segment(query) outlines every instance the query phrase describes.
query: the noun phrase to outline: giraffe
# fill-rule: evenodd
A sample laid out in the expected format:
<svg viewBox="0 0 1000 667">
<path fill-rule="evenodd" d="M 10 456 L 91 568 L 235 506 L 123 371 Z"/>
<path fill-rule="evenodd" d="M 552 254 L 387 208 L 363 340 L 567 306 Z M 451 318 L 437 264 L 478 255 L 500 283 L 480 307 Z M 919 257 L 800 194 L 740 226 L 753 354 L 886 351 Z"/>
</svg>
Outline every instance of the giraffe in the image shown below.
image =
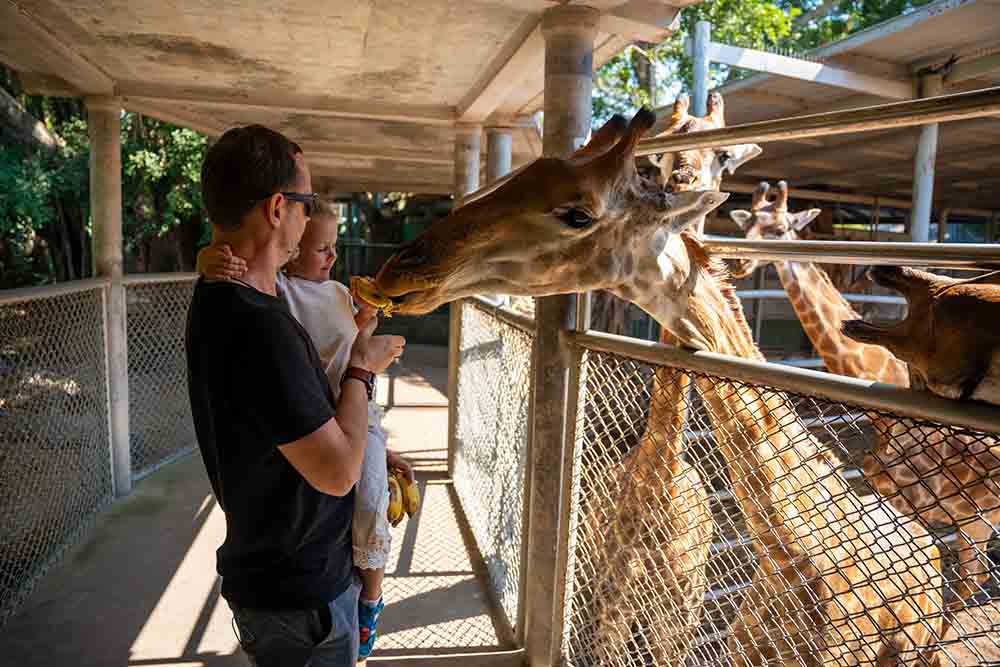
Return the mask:
<svg viewBox="0 0 1000 667">
<path fill-rule="evenodd" d="M 868 272 L 877 284 L 897 290 L 906 298 L 908 309 L 906 318 L 891 327 L 879 327 L 855 318 L 844 323 L 843 333 L 860 342 L 883 346 L 908 364 L 910 380 L 915 386 L 948 398 L 980 400 L 1000 405 L 1000 338 L 995 325 L 1000 312 L 1000 284 L 996 284 L 997 272 L 962 280 L 955 279 L 906 268 L 878 266 Z"/>
<path fill-rule="evenodd" d="M 1000 483 L 989 474 L 1000 464 L 1000 448 L 995 442 L 956 432 L 944 437 L 939 429 L 918 427 L 879 413 L 869 413 L 876 435 L 875 447 L 863 457 L 862 466 L 867 482 L 899 511 L 919 519 L 927 526 L 955 526 L 958 581 L 953 585 L 956 607 L 983 587 L 990 577 L 986 553 L 995 526 L 1000 520 Z M 860 317 L 835 287 L 827 274 L 817 264 L 791 261 L 774 262 L 780 280 L 803 327 L 830 372 L 905 387 L 910 384 L 906 365 L 883 346 L 856 341 L 841 331 L 842 324 Z M 798 240 L 797 234 L 819 214 L 818 208 L 791 214 L 788 210 L 788 186 L 781 180 L 774 201 L 768 201 L 768 183 L 759 184 L 752 197 L 751 211 L 735 210 L 729 213 L 749 239 Z M 735 262 L 732 277 L 741 278 L 751 275 L 758 263 L 755 259 Z M 932 336 L 909 335 L 906 340 L 924 341 L 939 340 Z"/>
<path fill-rule="evenodd" d="M 747 522 L 759 564 L 731 627 L 728 648 L 736 665 L 818 665 L 922 664 L 938 658 L 932 647 L 942 635 L 940 555 L 927 530 L 876 499 L 862 502 L 826 458 L 782 392 L 698 375 L 694 383 L 709 408 L 735 496 Z M 421 237 L 389 259 L 376 278 L 377 289 L 407 313 L 425 313 L 445 302 L 479 292 L 502 292 L 538 296 L 605 288 L 645 309 L 685 347 L 761 360 L 733 289 L 709 259 L 696 235 L 684 232 L 727 198 L 713 191 L 670 192 L 638 175 L 634 161 L 635 145 L 656 118 L 644 109 L 636 114 L 622 138 L 610 148 L 582 160 L 540 159 L 498 188 L 429 228 Z"/>
<path fill-rule="evenodd" d="M 633 627 L 641 626 L 647 649 L 655 664 L 679 664 L 687 653 L 700 621 L 707 580 L 705 568 L 712 539 L 712 523 L 708 493 L 697 470 L 682 457 L 690 378 L 684 372 L 666 367 L 655 370 L 648 422 L 638 445 L 607 475 L 607 496 L 614 505 L 596 504 L 588 509 L 581 528 L 581 538 L 592 552 L 602 555 L 594 567 L 595 577 L 590 589 L 592 649 L 599 664 L 612 664 L 633 637 Z M 655 591 L 656 603 L 640 608 L 627 602 Z"/>
<path fill-rule="evenodd" d="M 619 518 L 609 524 L 615 540 L 607 539 L 606 517 L 597 508 L 584 524 L 594 550 L 605 555 L 594 590 L 599 591 L 593 602 L 598 625 L 595 647 L 599 661 L 610 662 L 632 636 L 632 626 L 640 624 L 654 664 L 671 664 L 683 658 L 701 618 L 699 613 L 707 586 L 705 571 L 712 533 L 707 491 L 696 469 L 682 457 L 690 380 L 688 374 L 663 366 L 655 371 L 647 426 L 639 443 L 609 475 L 618 495 Z M 762 152 L 756 143 L 715 149 L 698 149 L 665 154 L 650 160 L 657 169 L 654 179 L 673 192 L 701 190 L 719 191 L 723 174 L 734 170 Z M 690 116 L 688 96 L 678 96 L 669 117 L 656 121 L 650 135 L 680 134 L 725 127 L 723 97 L 713 91 L 708 100 L 707 115 L 701 118 Z M 666 613 L 642 613 L 622 602 L 635 598 L 640 591 L 659 590 L 665 580 L 668 600 Z M 660 342 L 675 345 L 677 341 L 665 328 L 660 335 Z M 594 295 L 608 295 L 603 304 L 626 302 L 604 291 Z M 625 118 L 614 119 L 618 137 L 625 130 Z M 701 234 L 704 216 L 691 225 Z M 663 579 L 656 571 L 670 570 L 671 576 Z M 665 543 L 660 540 L 661 532 L 673 537 Z M 604 546 L 619 546 L 618 551 L 604 550 Z"/>
</svg>

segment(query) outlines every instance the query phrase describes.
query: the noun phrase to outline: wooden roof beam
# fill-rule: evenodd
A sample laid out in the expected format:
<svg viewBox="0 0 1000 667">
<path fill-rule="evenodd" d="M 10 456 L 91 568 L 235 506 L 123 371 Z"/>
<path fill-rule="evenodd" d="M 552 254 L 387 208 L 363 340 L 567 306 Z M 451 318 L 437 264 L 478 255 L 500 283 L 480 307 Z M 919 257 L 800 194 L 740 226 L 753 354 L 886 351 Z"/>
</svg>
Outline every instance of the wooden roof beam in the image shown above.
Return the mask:
<svg viewBox="0 0 1000 667">
<path fill-rule="evenodd" d="M 458 106 L 457 122 L 482 124 L 507 101 L 516 90 L 525 89 L 530 96 L 526 102 L 530 105 L 542 92 L 545 46 L 540 27 L 542 12 L 555 3 L 542 0 L 536 4 L 527 3 L 535 12 L 524 19 L 502 50 Z M 614 39 L 614 53 L 600 53 L 601 47 L 606 47 L 611 40 L 606 39 L 595 46 L 595 65 L 603 62 L 633 41 L 661 42 L 676 30 L 680 8 L 652 0 L 629 0 L 612 8 L 601 16 L 598 23 L 598 32 Z"/>
<path fill-rule="evenodd" d="M 452 126 L 455 121 L 455 109 L 448 106 L 389 105 L 384 103 L 318 96 L 283 96 L 280 103 L 276 103 L 272 97 L 254 95 L 241 92 L 235 95 L 216 92 L 192 92 L 188 90 L 163 90 L 157 86 L 152 88 L 137 82 L 121 82 L 118 88 L 121 96 L 136 103 L 159 105 L 181 105 L 204 110 L 209 113 L 213 110 L 270 113 L 290 113 L 324 117 L 336 117 L 413 123 L 423 125 L 435 125 Z"/>
<path fill-rule="evenodd" d="M 900 100 L 913 98 L 914 86 L 911 82 L 869 75 L 834 66 L 753 49 L 732 46 L 711 41 L 708 46 L 708 57 L 710 61 L 769 74 L 808 81 L 851 90 L 884 98 Z M 692 51 L 691 38 L 685 42 L 685 50 L 690 55 Z"/>
<path fill-rule="evenodd" d="M 0 8 L 0 59 L 11 62 L 17 68 L 52 76 L 57 76 L 72 86 L 79 95 L 103 95 L 110 96 L 115 94 L 115 83 L 109 75 L 72 49 L 38 20 L 14 2 L 1 2 Z M 9 58 L 4 54 L 9 48 L 13 51 Z"/>
</svg>

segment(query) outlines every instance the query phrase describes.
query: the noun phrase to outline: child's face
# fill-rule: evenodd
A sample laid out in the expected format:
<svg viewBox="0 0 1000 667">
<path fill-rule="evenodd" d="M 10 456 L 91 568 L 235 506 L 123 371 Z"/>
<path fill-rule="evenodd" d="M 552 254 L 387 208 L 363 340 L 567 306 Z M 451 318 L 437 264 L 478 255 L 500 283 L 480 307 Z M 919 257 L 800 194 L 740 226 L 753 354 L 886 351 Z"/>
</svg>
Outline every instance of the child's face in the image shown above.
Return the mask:
<svg viewBox="0 0 1000 667">
<path fill-rule="evenodd" d="M 337 258 L 336 247 L 338 232 L 338 225 L 336 219 L 329 217 L 312 217 L 299 244 L 297 257 L 288 264 L 288 274 L 304 279 L 317 282 L 329 280 L 330 272 Z"/>
</svg>

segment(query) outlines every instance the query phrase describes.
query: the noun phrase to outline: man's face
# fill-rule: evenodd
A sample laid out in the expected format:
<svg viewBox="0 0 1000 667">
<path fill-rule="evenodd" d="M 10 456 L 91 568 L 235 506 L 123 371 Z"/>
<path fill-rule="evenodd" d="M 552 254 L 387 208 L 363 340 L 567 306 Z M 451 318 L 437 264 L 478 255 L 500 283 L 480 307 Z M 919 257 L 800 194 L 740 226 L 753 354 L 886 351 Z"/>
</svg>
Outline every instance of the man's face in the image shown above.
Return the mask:
<svg viewBox="0 0 1000 667">
<path fill-rule="evenodd" d="M 306 204 L 286 199 L 284 204 L 286 215 L 286 221 L 280 230 L 281 248 L 287 252 L 283 264 L 295 258 L 298 253 L 298 248 L 309 218 L 305 215 Z M 300 153 L 295 155 L 296 171 L 296 181 L 288 191 L 306 194 L 312 193 L 311 175 L 304 156 Z"/>
</svg>

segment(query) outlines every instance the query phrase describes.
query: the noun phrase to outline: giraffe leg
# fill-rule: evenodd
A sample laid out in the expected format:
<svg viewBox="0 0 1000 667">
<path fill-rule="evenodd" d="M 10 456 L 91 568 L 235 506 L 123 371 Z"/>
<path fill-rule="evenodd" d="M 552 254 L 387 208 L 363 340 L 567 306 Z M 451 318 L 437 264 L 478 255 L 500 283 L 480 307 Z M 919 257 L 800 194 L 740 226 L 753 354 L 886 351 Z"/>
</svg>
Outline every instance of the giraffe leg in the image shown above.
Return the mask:
<svg viewBox="0 0 1000 667">
<path fill-rule="evenodd" d="M 988 557 L 986 553 L 993 530 L 992 523 L 980 517 L 976 517 L 971 521 L 960 526 L 956 534 L 958 557 L 958 581 L 954 588 L 956 599 L 948 606 L 960 609 L 968 598 L 982 590 L 989 578 L 990 571 Z"/>
</svg>

